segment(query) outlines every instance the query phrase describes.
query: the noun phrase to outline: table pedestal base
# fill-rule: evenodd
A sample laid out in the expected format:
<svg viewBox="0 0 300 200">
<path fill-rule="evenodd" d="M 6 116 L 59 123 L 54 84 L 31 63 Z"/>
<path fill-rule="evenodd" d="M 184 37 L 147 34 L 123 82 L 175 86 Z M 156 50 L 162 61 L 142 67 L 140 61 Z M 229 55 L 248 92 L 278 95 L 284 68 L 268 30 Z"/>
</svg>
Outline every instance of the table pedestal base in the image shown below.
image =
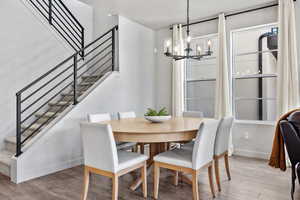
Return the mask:
<svg viewBox="0 0 300 200">
<path fill-rule="evenodd" d="M 155 156 L 160 153 L 164 152 L 168 150 L 168 143 L 151 143 L 150 146 L 150 157 L 147 162 L 148 167 L 147 170 L 147 176 L 151 174 L 152 168 L 154 162 L 153 160 L 154 156 Z M 133 182 L 133 183 L 130 187 L 131 190 L 133 191 L 137 189 L 142 183 L 142 181 L 141 177 L 139 178 Z"/>
</svg>

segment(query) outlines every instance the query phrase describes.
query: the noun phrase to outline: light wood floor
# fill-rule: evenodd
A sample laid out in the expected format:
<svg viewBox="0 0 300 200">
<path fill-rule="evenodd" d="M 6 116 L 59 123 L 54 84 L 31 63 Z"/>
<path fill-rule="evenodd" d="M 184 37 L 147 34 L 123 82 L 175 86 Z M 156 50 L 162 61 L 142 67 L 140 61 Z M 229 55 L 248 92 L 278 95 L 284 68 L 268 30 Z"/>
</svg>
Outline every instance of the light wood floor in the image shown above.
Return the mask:
<svg viewBox="0 0 300 200">
<path fill-rule="evenodd" d="M 290 200 L 290 171 L 283 173 L 268 167 L 266 161 L 237 157 L 231 157 L 231 167 L 232 181 L 227 181 L 222 161 L 220 164 L 221 168 L 222 192 L 217 194 L 216 200 Z M 18 185 L 13 184 L 5 177 L 0 175 L 0 200 L 79 200 L 80 196 L 83 174 L 83 169 L 81 166 L 59 172 L 55 174 L 44 177 Z M 172 183 L 172 173 L 162 169 L 159 195 L 159 199 L 164 200 L 187 200 L 192 199 L 192 193 L 191 186 L 181 182 L 176 188 Z M 95 175 L 91 177 L 91 187 L 88 195 L 88 199 L 93 200 L 111 200 L 111 184 L 109 179 Z M 119 197 L 120 200 L 143 200 L 141 189 L 133 192 L 128 189 L 133 177 L 129 174 L 120 178 Z M 208 182 L 207 171 L 200 173 L 199 182 L 200 199 L 205 200 L 212 199 L 209 188 Z M 148 199 L 152 199 L 152 176 L 148 180 L 148 189 L 150 196 Z M 300 200 L 300 188 L 297 183 L 295 195 L 295 200 Z"/>
</svg>

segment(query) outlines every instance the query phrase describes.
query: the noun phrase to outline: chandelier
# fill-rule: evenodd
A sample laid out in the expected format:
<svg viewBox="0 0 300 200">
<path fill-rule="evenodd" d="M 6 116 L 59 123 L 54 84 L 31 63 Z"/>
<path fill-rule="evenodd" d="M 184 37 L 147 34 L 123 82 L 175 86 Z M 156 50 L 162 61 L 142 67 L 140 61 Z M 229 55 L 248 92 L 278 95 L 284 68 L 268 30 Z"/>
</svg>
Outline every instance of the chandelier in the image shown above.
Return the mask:
<svg viewBox="0 0 300 200">
<path fill-rule="evenodd" d="M 206 49 L 208 50 L 203 53 L 200 45 L 197 44 L 196 47 L 196 54 L 192 54 L 193 49 L 191 47 L 191 41 L 192 39 L 190 35 L 190 22 L 189 9 L 190 11 L 189 4 L 189 0 L 187 0 L 187 29 L 186 33 L 187 33 L 186 43 L 186 47 L 184 55 L 180 55 L 179 52 L 179 47 L 177 46 L 173 47 L 172 44 L 171 40 L 166 41 L 164 51 L 165 56 L 173 58 L 176 61 L 186 59 L 191 59 L 200 60 L 204 57 L 207 56 L 211 56 L 213 52 L 212 53 L 211 48 L 212 44 L 210 40 L 208 41 L 207 46 L 208 48 Z"/>
</svg>

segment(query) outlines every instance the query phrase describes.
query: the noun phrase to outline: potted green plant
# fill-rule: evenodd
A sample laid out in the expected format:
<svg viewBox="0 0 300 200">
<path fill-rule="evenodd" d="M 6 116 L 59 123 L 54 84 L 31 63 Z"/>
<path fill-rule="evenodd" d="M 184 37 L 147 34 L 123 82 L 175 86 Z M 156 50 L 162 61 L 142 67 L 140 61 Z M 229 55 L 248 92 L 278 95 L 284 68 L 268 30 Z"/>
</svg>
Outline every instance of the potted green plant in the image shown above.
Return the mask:
<svg viewBox="0 0 300 200">
<path fill-rule="evenodd" d="M 160 123 L 171 119 L 171 117 L 167 111 L 165 107 L 163 108 L 158 111 L 157 111 L 154 109 L 148 108 L 148 109 L 145 115 L 145 119 L 151 122 L 156 123 Z"/>
</svg>

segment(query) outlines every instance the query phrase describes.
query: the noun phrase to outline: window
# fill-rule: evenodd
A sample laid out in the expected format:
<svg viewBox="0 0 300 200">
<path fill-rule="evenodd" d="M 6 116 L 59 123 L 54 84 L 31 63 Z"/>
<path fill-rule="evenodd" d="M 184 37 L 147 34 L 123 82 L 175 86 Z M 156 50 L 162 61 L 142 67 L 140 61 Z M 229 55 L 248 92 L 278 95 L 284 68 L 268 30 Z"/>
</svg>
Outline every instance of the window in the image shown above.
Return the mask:
<svg viewBox="0 0 300 200">
<path fill-rule="evenodd" d="M 269 25 L 265 25 L 237 30 L 231 31 L 231 42 L 233 90 L 233 109 L 235 114 L 235 118 L 239 120 L 252 120 L 275 121 L 276 113 L 276 70 L 278 41 L 276 24 Z"/>
<path fill-rule="evenodd" d="M 217 52 L 218 44 L 217 34 L 213 34 L 205 36 L 193 38 L 191 42 L 192 47 L 195 51 L 197 44 L 201 46 L 201 49 L 207 49 L 207 44 L 208 40 L 212 40 L 212 49 L 213 53 L 212 56 L 207 57 L 200 61 L 193 60 L 189 60 L 186 62 L 185 85 L 185 111 L 199 111 L 203 112 L 205 117 L 214 117 L 215 86 L 216 78 L 216 67 L 217 63 L 216 56 Z"/>
</svg>

